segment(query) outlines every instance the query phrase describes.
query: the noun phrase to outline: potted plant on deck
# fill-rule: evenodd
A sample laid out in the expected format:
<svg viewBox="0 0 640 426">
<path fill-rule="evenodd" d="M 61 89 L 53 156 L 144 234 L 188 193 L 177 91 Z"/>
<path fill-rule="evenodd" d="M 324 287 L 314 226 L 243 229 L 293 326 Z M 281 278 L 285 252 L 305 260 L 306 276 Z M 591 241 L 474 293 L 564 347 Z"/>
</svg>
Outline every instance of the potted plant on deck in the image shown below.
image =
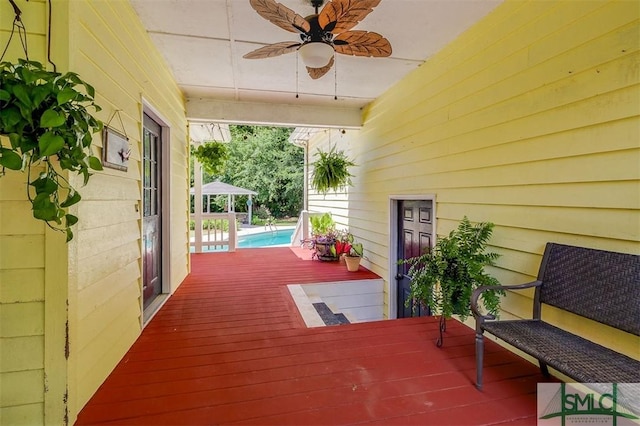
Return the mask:
<svg viewBox="0 0 640 426">
<path fill-rule="evenodd" d="M 361 259 L 363 255 L 363 243 L 356 243 L 352 234 L 347 232 L 336 242 L 336 253 L 344 259 L 348 271 L 353 272 L 358 271 Z"/>
<path fill-rule="evenodd" d="M 448 236 L 439 238 L 433 248 L 420 256 L 407 259 L 400 262 L 411 265 L 407 274 L 411 278 L 410 287 L 411 298 L 407 302 L 427 306 L 431 312 L 440 316 L 440 335 L 436 345 L 441 347 L 443 339 L 442 333 L 446 327 L 445 320 L 455 314 L 463 321 L 470 315 L 470 300 L 473 289 L 485 285 L 499 285 L 497 279 L 489 275 L 485 270 L 485 266 L 493 265 L 499 254 L 486 251 L 486 246 L 492 234 L 494 224 L 486 222 L 473 224 L 465 216 L 457 228 L 450 232 Z M 500 296 L 504 295 L 504 291 L 487 291 L 482 294 L 482 301 L 487 311 L 494 315 L 498 314 Z"/>
<path fill-rule="evenodd" d="M 310 216 L 312 239 L 311 245 L 314 250 L 313 257 L 323 261 L 337 261 L 339 258 L 336 251 L 335 245 L 338 238 L 338 233 L 336 229 L 335 223 L 330 213 L 325 213 L 321 215 L 314 215 Z"/>
</svg>

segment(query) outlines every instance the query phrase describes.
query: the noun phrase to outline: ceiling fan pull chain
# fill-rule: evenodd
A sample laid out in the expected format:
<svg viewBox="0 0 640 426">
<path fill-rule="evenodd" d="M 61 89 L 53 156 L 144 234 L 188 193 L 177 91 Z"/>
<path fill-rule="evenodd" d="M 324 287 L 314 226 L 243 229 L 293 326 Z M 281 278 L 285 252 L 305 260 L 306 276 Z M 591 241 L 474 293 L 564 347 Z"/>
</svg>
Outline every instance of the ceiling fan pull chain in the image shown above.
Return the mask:
<svg viewBox="0 0 640 426">
<path fill-rule="evenodd" d="M 336 56 L 334 52 L 334 64 L 335 62 L 334 71 L 334 100 L 337 100 L 337 69 L 338 65 L 336 59 L 335 61 Z"/>
<path fill-rule="evenodd" d="M 297 50 L 296 52 L 296 99 L 300 98 L 299 97 L 299 54 Z"/>
</svg>

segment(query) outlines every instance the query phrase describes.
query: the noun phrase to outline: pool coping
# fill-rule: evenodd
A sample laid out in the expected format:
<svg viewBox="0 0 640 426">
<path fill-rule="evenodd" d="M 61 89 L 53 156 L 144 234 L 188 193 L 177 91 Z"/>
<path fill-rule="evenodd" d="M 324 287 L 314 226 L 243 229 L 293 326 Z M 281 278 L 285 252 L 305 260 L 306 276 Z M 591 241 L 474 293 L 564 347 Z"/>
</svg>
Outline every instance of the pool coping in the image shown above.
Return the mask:
<svg viewBox="0 0 640 426">
<path fill-rule="evenodd" d="M 237 232 L 238 237 L 243 236 L 256 234 L 261 233 L 265 233 L 273 231 L 287 230 L 294 229 L 295 231 L 296 226 L 283 226 L 273 227 L 273 229 L 268 229 L 268 227 L 260 226 L 250 228 L 242 228 L 239 230 Z"/>
</svg>

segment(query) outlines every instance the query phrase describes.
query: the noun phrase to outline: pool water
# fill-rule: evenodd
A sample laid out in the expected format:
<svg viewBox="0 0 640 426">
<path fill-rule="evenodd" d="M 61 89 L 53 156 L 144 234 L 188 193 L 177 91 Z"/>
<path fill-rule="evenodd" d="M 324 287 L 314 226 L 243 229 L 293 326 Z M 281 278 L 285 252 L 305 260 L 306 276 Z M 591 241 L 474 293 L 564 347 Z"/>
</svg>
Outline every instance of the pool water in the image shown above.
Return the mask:
<svg viewBox="0 0 640 426">
<path fill-rule="evenodd" d="M 290 245 L 294 229 L 290 228 L 288 229 L 283 229 L 256 233 L 245 235 L 239 235 L 237 248 L 254 248 L 276 246 Z M 203 245 L 202 250 L 205 252 L 219 252 L 228 251 L 227 246 L 211 246 Z M 191 246 L 190 251 L 191 253 L 195 252 L 195 247 Z"/>
<path fill-rule="evenodd" d="M 238 248 L 249 248 L 264 247 L 282 245 L 289 245 L 294 231 L 294 229 L 285 229 L 283 230 L 277 230 L 262 232 L 254 234 L 239 236 L 238 239 Z"/>
</svg>

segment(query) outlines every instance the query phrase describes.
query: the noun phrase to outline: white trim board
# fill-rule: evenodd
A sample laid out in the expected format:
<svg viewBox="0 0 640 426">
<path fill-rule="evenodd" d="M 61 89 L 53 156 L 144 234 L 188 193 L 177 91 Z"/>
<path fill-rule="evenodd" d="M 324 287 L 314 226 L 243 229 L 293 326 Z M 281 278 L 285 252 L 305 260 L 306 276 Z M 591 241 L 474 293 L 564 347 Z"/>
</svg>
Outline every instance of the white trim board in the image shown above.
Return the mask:
<svg viewBox="0 0 640 426">
<path fill-rule="evenodd" d="M 324 303 L 336 314 L 343 313 L 350 323 L 384 320 L 384 281 L 380 279 L 367 279 L 365 280 L 355 280 L 321 283 L 299 284 L 292 284 L 287 287 L 307 327 L 321 327 L 326 325 L 314 307 L 313 303 Z"/>
</svg>

